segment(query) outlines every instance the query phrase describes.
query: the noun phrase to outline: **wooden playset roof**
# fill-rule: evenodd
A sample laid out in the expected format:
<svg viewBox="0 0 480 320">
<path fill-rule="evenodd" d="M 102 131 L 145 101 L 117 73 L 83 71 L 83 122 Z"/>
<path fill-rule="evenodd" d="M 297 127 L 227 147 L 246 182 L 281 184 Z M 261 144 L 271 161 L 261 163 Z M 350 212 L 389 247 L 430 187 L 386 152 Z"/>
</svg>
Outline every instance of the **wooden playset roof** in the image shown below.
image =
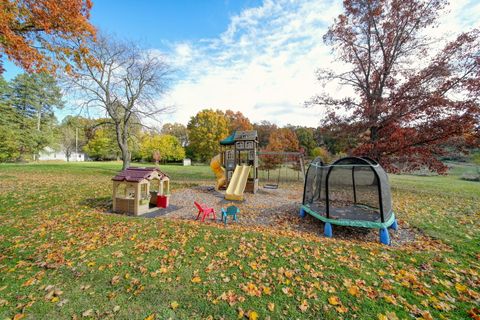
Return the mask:
<svg viewBox="0 0 480 320">
<path fill-rule="evenodd" d="M 255 130 L 250 130 L 248 131 L 237 131 L 236 130 L 234 139 L 235 141 L 252 140 L 257 140 L 257 131 Z"/>
<path fill-rule="evenodd" d="M 150 180 L 153 178 L 157 178 L 161 179 L 168 178 L 168 176 L 157 168 L 149 167 L 151 168 L 141 167 L 129 167 L 118 174 L 111 179 L 114 181 L 139 182 L 145 179 Z"/>
<path fill-rule="evenodd" d="M 232 145 L 237 141 L 242 141 L 247 140 L 256 141 L 257 139 L 257 131 L 255 130 L 250 130 L 248 131 L 235 131 L 225 139 L 220 141 L 221 146 L 222 145 Z"/>
</svg>

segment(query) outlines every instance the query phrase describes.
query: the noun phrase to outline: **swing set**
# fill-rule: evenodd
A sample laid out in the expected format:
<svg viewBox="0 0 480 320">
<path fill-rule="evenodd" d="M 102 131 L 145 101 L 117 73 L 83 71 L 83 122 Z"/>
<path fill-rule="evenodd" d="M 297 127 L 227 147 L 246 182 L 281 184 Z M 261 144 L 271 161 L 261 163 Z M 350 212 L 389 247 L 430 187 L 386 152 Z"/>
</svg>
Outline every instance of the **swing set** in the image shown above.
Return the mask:
<svg viewBox="0 0 480 320">
<path fill-rule="evenodd" d="M 303 153 L 299 152 L 286 152 L 264 151 L 259 151 L 258 155 L 260 162 L 260 173 L 263 173 L 263 180 L 268 182 L 263 187 L 267 189 L 277 189 L 281 183 L 296 181 L 304 181 L 305 175 L 305 161 Z M 271 183 L 270 172 L 275 170 L 278 172 L 276 182 L 274 179 Z M 266 177 L 264 176 L 266 171 Z M 294 176 L 296 171 L 296 177 Z M 282 170 L 283 172 L 283 178 L 282 175 Z"/>
</svg>

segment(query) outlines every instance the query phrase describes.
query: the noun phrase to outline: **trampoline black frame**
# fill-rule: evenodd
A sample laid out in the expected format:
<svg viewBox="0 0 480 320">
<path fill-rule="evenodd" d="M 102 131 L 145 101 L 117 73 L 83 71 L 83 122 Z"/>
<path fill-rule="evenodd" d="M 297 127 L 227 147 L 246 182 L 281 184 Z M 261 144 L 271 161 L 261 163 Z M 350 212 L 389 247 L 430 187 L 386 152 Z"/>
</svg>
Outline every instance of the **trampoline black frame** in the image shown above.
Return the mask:
<svg viewBox="0 0 480 320">
<path fill-rule="evenodd" d="M 325 208 L 326 218 L 330 220 L 330 210 L 329 187 L 329 179 L 331 172 L 335 166 L 346 160 L 359 160 L 364 162 L 366 166 L 369 166 L 374 173 L 377 181 L 377 189 L 379 201 L 379 208 L 381 220 L 381 223 L 385 223 L 385 222 L 382 193 L 382 187 L 381 180 L 377 171 L 373 168 L 376 166 L 380 166 L 378 162 L 368 157 L 344 157 L 333 162 L 329 167 L 325 180 Z M 305 176 L 304 189 L 302 204 L 305 205 L 306 189 L 307 188 L 308 174 L 312 166 L 309 166 Z M 354 203 L 356 203 L 356 190 L 354 174 L 355 170 L 355 166 L 353 164 L 352 169 L 352 182 L 354 199 Z M 321 166 L 325 166 L 324 162 L 318 156 L 314 161 L 318 159 Z"/>
</svg>

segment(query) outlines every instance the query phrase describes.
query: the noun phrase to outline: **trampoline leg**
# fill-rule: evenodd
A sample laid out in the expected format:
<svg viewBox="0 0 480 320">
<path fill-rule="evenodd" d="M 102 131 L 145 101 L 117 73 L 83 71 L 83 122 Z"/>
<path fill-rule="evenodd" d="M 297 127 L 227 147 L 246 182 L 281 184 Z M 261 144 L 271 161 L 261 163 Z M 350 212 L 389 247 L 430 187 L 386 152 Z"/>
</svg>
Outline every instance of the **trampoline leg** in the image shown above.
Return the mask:
<svg viewBox="0 0 480 320">
<path fill-rule="evenodd" d="M 300 217 L 303 218 L 306 216 L 306 213 L 303 207 L 300 209 Z"/>
<path fill-rule="evenodd" d="M 380 231 L 380 241 L 382 244 L 389 245 L 391 244 L 388 229 L 386 228 L 381 228 Z"/>
<path fill-rule="evenodd" d="M 332 226 L 328 221 L 326 224 L 325 222 L 324 229 L 324 235 L 327 237 L 331 238 L 333 234 L 332 227 Z"/>
<path fill-rule="evenodd" d="M 394 219 L 394 222 L 388 227 L 396 231 L 398 230 L 398 224 L 396 219 Z"/>
</svg>

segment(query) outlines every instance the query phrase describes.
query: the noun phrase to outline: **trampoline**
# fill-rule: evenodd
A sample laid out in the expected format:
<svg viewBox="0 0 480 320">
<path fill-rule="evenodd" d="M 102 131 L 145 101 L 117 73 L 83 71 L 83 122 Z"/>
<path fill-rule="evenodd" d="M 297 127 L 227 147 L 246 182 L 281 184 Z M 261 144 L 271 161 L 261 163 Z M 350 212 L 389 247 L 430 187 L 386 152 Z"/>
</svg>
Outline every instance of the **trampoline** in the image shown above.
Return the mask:
<svg viewBox="0 0 480 320">
<path fill-rule="evenodd" d="M 344 226 L 375 228 L 380 229 L 380 243 L 391 244 L 387 228 L 397 229 L 398 227 L 392 207 L 390 188 L 387 174 L 376 161 L 367 157 L 346 157 L 338 160 L 331 164 L 324 164 L 321 158 L 316 158 L 310 165 L 306 174 L 303 198 L 303 202 L 300 211 L 302 217 L 309 214 L 325 223 L 324 233 L 328 238 L 333 236 L 332 224 Z"/>
</svg>

